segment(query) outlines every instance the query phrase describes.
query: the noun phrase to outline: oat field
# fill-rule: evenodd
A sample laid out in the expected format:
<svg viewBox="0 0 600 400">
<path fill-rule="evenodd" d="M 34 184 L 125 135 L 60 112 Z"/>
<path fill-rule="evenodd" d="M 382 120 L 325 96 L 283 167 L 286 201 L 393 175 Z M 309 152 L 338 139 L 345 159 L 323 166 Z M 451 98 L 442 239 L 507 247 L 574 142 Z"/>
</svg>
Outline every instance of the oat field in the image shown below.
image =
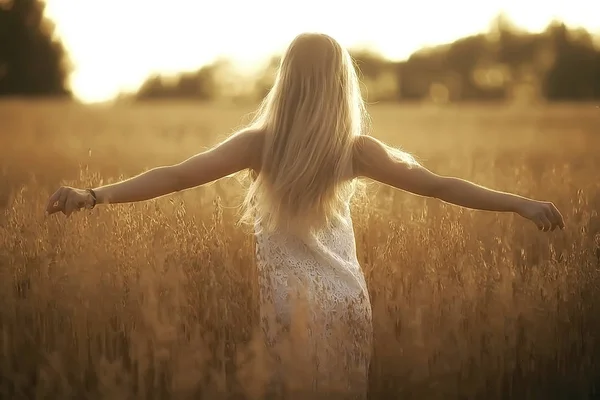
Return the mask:
<svg viewBox="0 0 600 400">
<path fill-rule="evenodd" d="M 176 162 L 216 143 L 243 122 L 252 108 L 176 103 L 87 108 L 77 105 L 13 100 L 0 103 L 0 399 L 258 399 L 264 373 L 256 337 L 258 306 L 252 235 L 235 221 L 243 185 L 235 176 L 207 186 L 145 203 L 101 207 L 70 216 L 44 216 L 45 199 L 61 184 L 88 187 L 131 176 L 154 166 Z M 600 399 L 600 110 L 591 104 L 542 106 L 530 109 L 495 106 L 371 106 L 374 136 L 414 153 L 422 163 L 441 174 L 454 175 L 499 189 L 554 202 L 565 216 L 566 230 L 543 234 L 531 223 L 513 215 L 472 211 L 403 193 L 374 183 L 367 186 L 368 198 L 353 208 L 359 258 L 368 281 L 373 307 L 375 336 L 370 378 L 371 399 Z"/>
</svg>

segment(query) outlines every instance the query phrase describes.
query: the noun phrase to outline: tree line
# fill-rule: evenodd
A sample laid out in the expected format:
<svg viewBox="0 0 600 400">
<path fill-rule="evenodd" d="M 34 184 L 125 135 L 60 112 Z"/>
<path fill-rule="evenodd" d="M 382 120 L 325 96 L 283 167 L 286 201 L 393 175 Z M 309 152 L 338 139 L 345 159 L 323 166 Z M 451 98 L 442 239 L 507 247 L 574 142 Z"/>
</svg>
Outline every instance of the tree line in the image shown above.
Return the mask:
<svg viewBox="0 0 600 400">
<path fill-rule="evenodd" d="M 487 32 L 465 37 L 448 44 L 421 49 L 404 61 L 398 62 L 391 61 L 370 50 L 352 50 L 352 55 L 360 71 L 364 94 L 369 102 L 426 101 L 442 103 L 468 101 L 587 101 L 600 99 L 600 42 L 584 29 L 570 29 L 559 21 L 552 22 L 542 33 L 531 33 L 518 29 L 506 16 L 498 15 Z M 67 52 L 54 34 L 54 26 L 44 15 L 44 3 L 38 0 L 0 0 L 0 96 L 72 96 L 68 87 L 69 63 Z M 176 77 L 150 76 L 135 94 L 123 96 L 140 101 L 155 99 L 192 99 L 202 101 L 225 99 L 240 101 L 256 101 L 264 95 L 272 84 L 280 57 L 274 56 L 261 73 L 249 81 L 247 76 L 238 76 L 234 65 L 226 59 L 220 59 L 195 71 L 183 73 Z"/>
<path fill-rule="evenodd" d="M 517 101 L 521 102 L 552 101 L 586 101 L 600 99 L 600 47 L 596 39 L 584 29 L 570 29 L 558 21 L 551 23 L 542 33 L 530 33 L 519 29 L 501 14 L 493 22 L 488 32 L 462 38 L 451 43 L 420 50 L 411 55 L 406 61 L 394 62 L 368 50 L 350 51 L 360 71 L 364 95 L 370 101 L 429 101 L 442 103 L 466 101 Z M 258 100 L 265 94 L 272 84 L 280 57 L 274 57 L 249 88 L 232 93 L 226 89 L 231 83 L 224 84 L 219 78 L 222 69 L 231 66 L 222 60 L 217 63 L 203 67 L 199 71 L 182 75 L 180 80 L 165 80 L 159 76 L 152 77 L 144 84 L 136 95 L 139 100 L 162 98 L 183 97 L 209 101 L 216 98 L 237 96 L 246 99 Z"/>
</svg>

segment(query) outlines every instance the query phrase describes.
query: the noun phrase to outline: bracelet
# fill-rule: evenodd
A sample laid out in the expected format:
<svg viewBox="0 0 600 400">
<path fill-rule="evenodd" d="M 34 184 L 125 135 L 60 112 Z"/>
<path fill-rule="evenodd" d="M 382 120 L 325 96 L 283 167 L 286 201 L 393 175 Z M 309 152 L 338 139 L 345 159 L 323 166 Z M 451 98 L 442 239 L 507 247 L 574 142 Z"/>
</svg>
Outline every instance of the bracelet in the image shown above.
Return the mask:
<svg viewBox="0 0 600 400">
<path fill-rule="evenodd" d="M 91 194 L 93 201 L 93 205 L 92 203 L 91 209 L 92 209 L 96 206 L 97 202 L 97 198 L 96 194 L 93 189 L 86 189 L 87 192 Z"/>
</svg>

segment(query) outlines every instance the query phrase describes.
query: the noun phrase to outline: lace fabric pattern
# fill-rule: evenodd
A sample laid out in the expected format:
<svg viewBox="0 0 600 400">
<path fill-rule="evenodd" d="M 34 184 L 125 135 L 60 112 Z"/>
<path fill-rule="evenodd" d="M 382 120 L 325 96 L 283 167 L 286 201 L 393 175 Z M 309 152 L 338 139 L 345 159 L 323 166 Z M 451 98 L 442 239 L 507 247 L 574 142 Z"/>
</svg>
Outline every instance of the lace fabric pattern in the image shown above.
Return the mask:
<svg viewBox="0 0 600 400">
<path fill-rule="evenodd" d="M 354 233 L 349 204 L 345 210 L 343 219 L 309 238 L 303 239 L 284 232 L 265 233 L 261 232 L 256 234 L 256 251 L 259 279 L 261 324 L 267 346 L 276 364 L 274 369 L 279 375 L 278 382 L 288 388 L 333 394 L 348 393 L 344 398 L 366 398 L 369 364 L 371 356 L 372 324 L 371 306 L 364 276 L 357 259 Z"/>
</svg>

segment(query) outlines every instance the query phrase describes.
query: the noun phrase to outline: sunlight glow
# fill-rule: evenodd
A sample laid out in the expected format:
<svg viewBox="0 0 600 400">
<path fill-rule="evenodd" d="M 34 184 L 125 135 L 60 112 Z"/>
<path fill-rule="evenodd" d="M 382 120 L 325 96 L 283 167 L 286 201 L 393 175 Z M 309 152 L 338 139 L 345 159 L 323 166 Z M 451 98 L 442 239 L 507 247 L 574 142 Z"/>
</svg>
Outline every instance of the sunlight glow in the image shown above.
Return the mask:
<svg viewBox="0 0 600 400">
<path fill-rule="evenodd" d="M 155 0 L 47 0 L 47 15 L 57 24 L 57 33 L 65 44 L 75 68 L 70 83 L 75 95 L 85 103 L 112 99 L 120 92 L 135 91 L 149 75 L 154 73 L 173 74 L 196 69 L 220 56 L 232 58 L 240 67 L 251 70 L 258 68 L 269 55 L 282 50 L 295 35 L 303 31 L 319 31 L 333 35 L 345 46 L 370 46 L 390 59 L 402 59 L 423 46 L 449 42 L 463 36 L 487 30 L 491 19 L 503 9 L 517 25 L 532 31 L 542 30 L 552 19 L 557 18 L 572 26 L 582 26 L 598 34 L 600 30 L 600 3 L 595 0 L 550 0 L 543 3 L 506 0 L 471 1 L 467 0 L 444 1 L 421 0 L 401 6 L 388 0 L 373 0 L 351 8 L 346 0 L 305 0 L 301 2 L 274 0 L 244 0 L 203 2 L 190 0 L 159 1 Z"/>
</svg>

